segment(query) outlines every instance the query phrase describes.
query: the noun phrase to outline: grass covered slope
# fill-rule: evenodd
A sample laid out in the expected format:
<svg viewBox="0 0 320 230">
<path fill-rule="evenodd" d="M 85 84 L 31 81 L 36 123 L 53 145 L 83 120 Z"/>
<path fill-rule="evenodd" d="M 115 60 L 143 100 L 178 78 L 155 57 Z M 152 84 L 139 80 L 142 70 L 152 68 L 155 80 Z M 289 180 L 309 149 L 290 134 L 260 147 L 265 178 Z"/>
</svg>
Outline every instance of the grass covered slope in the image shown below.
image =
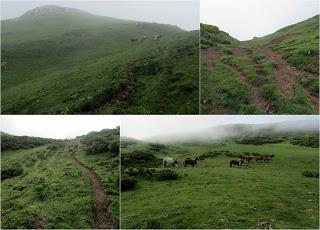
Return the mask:
<svg viewBox="0 0 320 230">
<path fill-rule="evenodd" d="M 114 226 L 118 227 L 119 217 L 118 186 L 118 158 L 119 148 L 116 152 L 116 138 L 119 143 L 119 129 L 109 129 L 97 134 L 89 140 L 86 136 L 72 140 L 62 141 L 52 144 L 47 144 L 34 148 L 2 151 L 1 168 L 1 198 L 2 208 L 1 217 L 2 221 L 1 228 L 23 228 L 32 229 L 37 228 L 48 229 L 52 228 L 59 229 L 90 229 L 93 225 L 96 208 L 92 185 L 90 179 L 72 159 L 70 154 L 74 154 L 77 159 L 89 168 L 100 178 L 107 196 L 105 203 L 111 216 Z M 93 148 L 95 150 L 88 151 Z M 96 148 L 97 145 L 101 147 Z"/>
<path fill-rule="evenodd" d="M 198 80 L 195 74 L 198 73 L 198 46 L 197 33 L 184 31 L 174 26 L 109 18 L 71 10 L 65 12 L 63 8 L 58 10 L 54 8 L 55 14 L 40 14 L 36 11 L 31 16 L 29 12 L 17 19 L 2 21 L 2 62 L 6 62 L 8 67 L 2 70 L 2 113 L 7 114 L 61 114 L 84 113 L 138 113 L 197 113 L 197 106 L 193 103 L 197 100 L 198 88 Z M 136 84 L 131 82 L 129 67 L 130 65 L 136 74 Z M 166 101 L 158 111 L 154 106 L 160 98 Z M 153 36 L 157 34 L 163 35 L 159 41 L 152 41 Z M 132 37 L 140 40 L 131 43 Z M 146 67 L 145 73 L 140 71 L 142 67 Z M 121 97 L 122 94 L 129 94 L 125 97 Z M 185 62 L 188 67 L 183 69 Z M 148 37 L 141 42 L 142 37 Z M 189 83 L 189 88 L 184 84 Z"/>
<path fill-rule="evenodd" d="M 319 79 L 318 74 L 319 64 L 319 15 L 307 20 L 282 29 L 270 35 L 260 38 L 255 38 L 249 41 L 242 42 L 236 41 L 227 34 L 221 31 L 217 27 L 203 24 L 201 25 L 202 53 L 202 114 L 317 114 L 319 110 Z"/>
<path fill-rule="evenodd" d="M 151 161 L 149 167 L 138 165 L 129 167 L 122 173 L 123 178 L 127 173 L 131 173 L 137 182 L 134 188 L 123 191 L 121 195 L 122 213 L 121 226 L 128 229 L 132 228 L 195 229 L 214 229 L 218 228 L 227 229 L 233 228 L 242 229 L 264 228 L 264 223 L 268 222 L 272 228 L 317 228 L 319 224 L 319 182 L 317 178 L 303 176 L 304 171 L 319 172 L 319 159 L 318 148 L 306 147 L 289 143 L 292 138 L 287 138 L 282 143 L 251 144 L 239 144 L 232 142 L 227 142 L 220 144 L 170 144 L 156 150 L 146 143 L 137 142 L 126 143 L 122 150 L 127 155 L 138 151 L 155 155 L 160 162 L 163 157 L 168 156 L 177 158 L 179 167 L 170 169 L 179 175 L 177 179 L 161 180 L 144 176 L 134 176 L 136 171 L 140 173 L 147 171 L 146 168 L 160 170 L 160 164 L 153 166 Z M 233 159 L 237 159 L 237 155 L 246 153 L 253 154 L 275 154 L 274 159 L 269 163 L 263 163 L 251 162 L 249 166 L 245 166 L 230 168 L 228 163 Z M 201 155 L 205 158 L 199 161 L 197 166 L 184 168 L 181 164 L 186 157 L 193 157 Z"/>
</svg>

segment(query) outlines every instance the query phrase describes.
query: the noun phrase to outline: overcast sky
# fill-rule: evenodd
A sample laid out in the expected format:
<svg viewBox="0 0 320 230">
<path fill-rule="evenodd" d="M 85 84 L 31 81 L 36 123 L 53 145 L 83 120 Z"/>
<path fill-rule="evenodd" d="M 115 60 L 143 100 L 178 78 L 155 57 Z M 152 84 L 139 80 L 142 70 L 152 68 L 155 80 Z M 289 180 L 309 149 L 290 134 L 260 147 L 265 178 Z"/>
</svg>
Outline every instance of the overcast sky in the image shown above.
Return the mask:
<svg viewBox="0 0 320 230">
<path fill-rule="evenodd" d="M 199 0 L 181 0 L 169 1 L 159 0 L 135 1 L 131 0 L 123 1 L 77 1 L 72 0 L 66 1 L 19 1 L 12 0 L 8 1 L 1 1 L 2 5 L 1 12 L 1 18 L 4 19 L 15 18 L 20 16 L 28 10 L 29 10 L 42 5 L 54 5 L 63 6 L 80 9 L 94 14 L 118 18 L 135 20 L 139 21 L 154 22 L 176 25 L 185 30 L 194 30 L 199 29 L 199 17 L 200 11 Z"/>
<path fill-rule="evenodd" d="M 146 138 L 168 134 L 182 134 L 200 131 L 215 126 L 230 124 L 262 124 L 286 121 L 294 121 L 309 120 L 318 124 L 318 116 L 308 115 L 262 115 L 254 116 L 256 115 L 248 116 L 235 115 L 197 116 L 179 116 L 121 116 L 121 136 L 136 138 L 141 140 Z"/>
<path fill-rule="evenodd" d="M 319 14 L 319 5 L 317 0 L 201 0 L 200 9 L 201 9 L 200 20 L 203 23 L 209 24 L 217 26 L 222 30 L 228 33 L 235 38 L 242 41 L 251 39 L 254 37 L 261 37 L 272 33 L 284 27 L 307 19 L 318 14 Z"/>
<path fill-rule="evenodd" d="M 114 128 L 120 125 L 120 116 L 98 116 L 100 115 L 92 116 L 80 116 L 68 115 L 64 116 L 54 115 L 47 115 L 43 116 L 39 115 L 19 115 L 11 116 L 1 115 L 1 131 L 14 135 L 23 135 L 41 137 L 53 138 L 58 139 L 73 138 L 80 135 L 86 134 L 92 131 L 99 131 L 106 128 Z"/>
</svg>

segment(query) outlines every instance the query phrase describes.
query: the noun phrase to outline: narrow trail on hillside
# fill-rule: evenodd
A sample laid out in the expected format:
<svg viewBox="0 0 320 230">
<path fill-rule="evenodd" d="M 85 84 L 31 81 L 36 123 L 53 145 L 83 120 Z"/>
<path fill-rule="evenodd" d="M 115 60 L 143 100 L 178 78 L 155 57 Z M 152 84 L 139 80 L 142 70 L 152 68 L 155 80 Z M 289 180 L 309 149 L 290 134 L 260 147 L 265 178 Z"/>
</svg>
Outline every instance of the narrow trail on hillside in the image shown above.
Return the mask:
<svg viewBox="0 0 320 230">
<path fill-rule="evenodd" d="M 214 66 L 214 62 L 220 59 L 220 58 L 223 54 L 222 49 L 218 47 L 214 46 L 212 47 L 211 47 L 201 50 L 201 55 L 206 67 L 209 68 L 215 67 Z"/>
<path fill-rule="evenodd" d="M 128 82 L 128 83 L 124 89 L 120 92 L 107 101 L 106 103 L 94 109 L 87 111 L 86 111 L 75 113 L 81 115 L 81 114 L 85 115 L 89 115 L 98 114 L 102 112 L 112 105 L 113 104 L 118 101 L 127 101 L 130 95 L 134 90 L 138 77 L 137 73 L 134 70 L 134 68 L 132 64 L 128 64 L 127 68 Z"/>
<path fill-rule="evenodd" d="M 267 101 L 263 99 L 260 95 L 260 91 L 261 91 L 260 87 L 256 85 L 253 85 L 239 70 L 232 68 L 230 68 L 233 73 L 238 76 L 239 76 L 240 80 L 247 86 L 250 92 L 250 97 L 251 103 L 252 103 L 262 110 L 264 112 L 268 114 L 272 114 L 273 112 L 271 104 Z"/>
<path fill-rule="evenodd" d="M 104 190 L 103 187 L 102 183 L 100 179 L 96 174 L 95 172 L 90 169 L 76 158 L 74 153 L 72 153 L 70 157 L 72 161 L 80 167 L 84 174 L 90 178 L 93 193 L 95 202 L 95 209 L 93 215 L 92 224 L 92 228 L 95 229 L 114 229 L 114 225 L 112 221 L 110 213 L 108 213 L 107 204 L 106 206 L 107 195 Z"/>
<path fill-rule="evenodd" d="M 268 59 L 272 61 L 276 64 L 276 68 L 273 69 L 273 76 L 283 94 L 288 98 L 292 98 L 294 95 L 294 86 L 298 81 L 299 77 L 303 76 L 303 77 L 307 78 L 312 76 L 312 75 L 306 72 L 299 70 L 292 66 L 285 60 L 282 57 L 282 56 L 269 48 L 264 47 L 259 49 L 266 57 Z M 305 87 L 304 90 L 311 103 L 318 112 L 319 110 L 319 96 L 314 94 L 307 89 Z"/>
<path fill-rule="evenodd" d="M 273 113 L 272 106 L 269 102 L 265 100 L 260 96 L 261 88 L 262 87 L 252 84 L 239 70 L 230 67 L 230 68 L 234 73 L 235 75 L 239 76 L 240 80 L 247 86 L 250 92 L 250 96 L 251 102 L 259 108 L 264 112 L 268 114 L 272 114 Z M 235 47 L 234 52 L 235 55 L 246 59 L 250 59 L 249 55 L 246 51 L 239 47 Z"/>
</svg>

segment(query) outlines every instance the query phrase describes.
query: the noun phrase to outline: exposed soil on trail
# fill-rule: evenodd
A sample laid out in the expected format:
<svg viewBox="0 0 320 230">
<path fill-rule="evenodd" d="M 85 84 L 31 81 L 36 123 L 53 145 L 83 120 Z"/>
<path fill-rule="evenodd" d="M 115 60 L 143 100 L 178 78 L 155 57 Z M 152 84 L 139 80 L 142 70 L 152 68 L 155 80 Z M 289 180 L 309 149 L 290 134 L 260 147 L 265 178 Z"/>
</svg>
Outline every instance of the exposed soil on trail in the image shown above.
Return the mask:
<svg viewBox="0 0 320 230">
<path fill-rule="evenodd" d="M 286 40 L 292 36 L 301 34 L 299 33 L 294 33 L 290 34 L 287 34 L 274 39 L 266 45 L 276 45 L 281 43 L 281 42 Z"/>
<path fill-rule="evenodd" d="M 267 101 L 263 99 L 260 95 L 260 91 L 261 91 L 260 87 L 252 84 L 250 82 L 245 76 L 243 76 L 241 72 L 236 69 L 232 68 L 230 68 L 240 79 L 248 88 L 250 92 L 250 96 L 251 102 L 252 103 L 262 110 L 264 112 L 268 114 L 272 114 L 273 112 L 272 105 Z"/>
<path fill-rule="evenodd" d="M 104 104 L 92 110 L 80 112 L 75 114 L 88 114 L 86 115 L 94 114 L 98 114 L 105 110 L 113 104 L 118 101 L 127 101 L 130 95 L 134 90 L 138 77 L 134 70 L 132 63 L 127 66 L 127 71 L 128 79 L 129 81 L 127 85 L 121 92 L 114 96 Z"/>
<path fill-rule="evenodd" d="M 250 59 L 250 57 L 248 53 L 242 48 L 238 47 L 235 47 L 233 51 L 235 55 L 246 59 Z"/>
<path fill-rule="evenodd" d="M 107 205 L 106 206 L 107 195 L 104 190 L 101 181 L 94 171 L 93 171 L 86 166 L 76 158 L 74 153 L 72 153 L 71 156 L 72 161 L 76 164 L 79 165 L 84 174 L 90 178 L 93 193 L 95 202 L 95 209 L 93 215 L 92 224 L 92 228 L 95 229 L 114 229 L 114 226 L 112 222 L 111 216 L 108 212 Z"/>
<path fill-rule="evenodd" d="M 222 49 L 216 46 L 215 46 L 205 49 L 201 50 L 201 54 L 202 58 L 205 63 L 205 65 L 207 68 L 211 68 L 214 67 L 214 62 L 218 60 L 223 54 Z"/>
<path fill-rule="evenodd" d="M 294 94 L 293 87 L 296 82 L 297 79 L 300 74 L 295 68 L 291 66 L 283 59 L 281 55 L 275 52 L 270 49 L 265 48 L 260 50 L 265 54 L 266 58 L 276 63 L 276 68 L 273 69 L 273 76 L 282 92 L 287 98 L 291 98 Z"/>
</svg>

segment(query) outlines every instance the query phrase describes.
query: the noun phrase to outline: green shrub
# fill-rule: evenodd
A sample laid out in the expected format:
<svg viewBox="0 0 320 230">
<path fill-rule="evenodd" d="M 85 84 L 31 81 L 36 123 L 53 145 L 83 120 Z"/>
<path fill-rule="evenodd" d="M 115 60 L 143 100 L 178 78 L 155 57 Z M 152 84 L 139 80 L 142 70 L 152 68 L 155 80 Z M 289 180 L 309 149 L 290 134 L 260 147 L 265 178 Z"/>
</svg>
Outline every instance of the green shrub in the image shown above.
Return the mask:
<svg viewBox="0 0 320 230">
<path fill-rule="evenodd" d="M 319 172 L 315 171 L 304 171 L 302 174 L 307 177 L 314 177 L 318 178 L 319 176 Z"/>
<path fill-rule="evenodd" d="M 124 191 L 132 189 L 136 186 L 137 182 L 137 180 L 131 177 L 122 177 L 121 180 L 121 190 Z"/>
<path fill-rule="evenodd" d="M 19 164 L 13 164 L 15 165 L 11 165 L 9 168 L 3 169 L 1 171 L 1 180 L 3 180 L 14 177 L 21 175 L 23 173 L 23 169 L 21 165 Z"/>
<path fill-rule="evenodd" d="M 162 227 L 161 228 L 161 224 L 158 220 L 150 219 L 152 220 L 147 220 L 145 227 L 145 229 L 161 229 Z"/>
<path fill-rule="evenodd" d="M 163 169 L 159 170 L 156 170 L 155 173 L 155 178 L 158 180 L 173 180 L 178 179 L 179 175 L 174 171 L 169 169 Z"/>
<path fill-rule="evenodd" d="M 261 97 L 269 101 L 273 101 L 277 100 L 279 96 L 278 93 L 277 87 L 273 84 L 267 84 L 265 85 L 261 88 L 261 92 L 260 93 Z"/>
</svg>

